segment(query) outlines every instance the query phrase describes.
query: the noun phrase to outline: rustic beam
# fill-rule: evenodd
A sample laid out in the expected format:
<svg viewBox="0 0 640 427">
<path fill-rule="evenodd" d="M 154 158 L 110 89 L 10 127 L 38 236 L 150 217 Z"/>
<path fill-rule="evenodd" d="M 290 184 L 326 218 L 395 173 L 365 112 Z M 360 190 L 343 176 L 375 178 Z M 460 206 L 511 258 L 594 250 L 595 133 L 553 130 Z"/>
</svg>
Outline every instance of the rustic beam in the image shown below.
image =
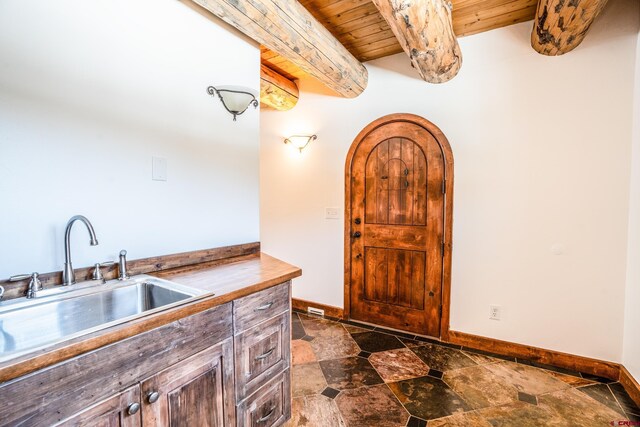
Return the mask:
<svg viewBox="0 0 640 427">
<path fill-rule="evenodd" d="M 451 3 L 446 0 L 373 0 L 373 2 L 389 25 L 400 44 L 409 57 L 413 66 L 424 80 L 431 83 L 443 83 L 453 78 L 458 72 L 462 63 L 462 55 L 453 28 L 451 12 Z"/>
<path fill-rule="evenodd" d="M 260 100 L 261 104 L 282 111 L 286 111 L 291 109 L 297 104 L 299 96 L 299 91 L 296 83 L 290 80 L 278 73 L 263 64 L 261 65 L 260 84 Z"/>
<path fill-rule="evenodd" d="M 594 20 L 606 5 L 607 0 L 540 0 L 537 7 L 531 38 L 531 45 L 538 52 L 544 55 L 552 56 L 561 55 L 574 49 L 581 43 Z"/>
<path fill-rule="evenodd" d="M 193 0 L 193 1 L 256 41 L 281 55 L 342 96 L 352 98 L 357 96 L 366 88 L 368 75 L 366 69 L 355 57 L 296 0 Z"/>
</svg>

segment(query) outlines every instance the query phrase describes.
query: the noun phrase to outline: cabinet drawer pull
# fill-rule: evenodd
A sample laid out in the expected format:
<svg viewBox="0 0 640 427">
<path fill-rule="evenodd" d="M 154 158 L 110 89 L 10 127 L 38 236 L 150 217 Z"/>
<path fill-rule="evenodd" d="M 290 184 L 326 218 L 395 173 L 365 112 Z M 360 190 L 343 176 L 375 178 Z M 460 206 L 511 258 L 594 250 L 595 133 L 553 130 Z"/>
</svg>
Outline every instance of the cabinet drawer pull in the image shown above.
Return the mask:
<svg viewBox="0 0 640 427">
<path fill-rule="evenodd" d="M 264 353 L 260 355 L 255 357 L 255 360 L 262 360 L 268 357 L 274 352 L 276 348 L 274 347 Z"/>
<path fill-rule="evenodd" d="M 139 410 L 140 408 L 140 404 L 136 402 L 132 403 L 127 407 L 127 413 L 128 415 L 132 415 L 136 414 Z"/>
<path fill-rule="evenodd" d="M 261 311 L 268 310 L 274 303 L 275 302 L 270 302 L 256 308 L 255 311 Z"/>
<path fill-rule="evenodd" d="M 264 416 L 258 419 L 257 422 L 260 423 L 267 421 L 274 413 L 276 408 L 275 407 L 271 409 L 269 413 L 268 413 Z"/>
<path fill-rule="evenodd" d="M 156 391 L 152 391 L 154 392 L 149 392 L 147 395 L 147 402 L 151 404 L 155 403 L 159 398 L 159 393 Z"/>
</svg>

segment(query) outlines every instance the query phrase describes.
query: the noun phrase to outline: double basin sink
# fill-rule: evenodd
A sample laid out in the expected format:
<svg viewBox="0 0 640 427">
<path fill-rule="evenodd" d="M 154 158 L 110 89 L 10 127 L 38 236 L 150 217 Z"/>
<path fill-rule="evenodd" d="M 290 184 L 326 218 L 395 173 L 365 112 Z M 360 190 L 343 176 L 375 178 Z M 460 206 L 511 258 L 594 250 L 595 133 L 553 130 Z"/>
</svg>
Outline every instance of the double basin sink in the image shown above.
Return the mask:
<svg viewBox="0 0 640 427">
<path fill-rule="evenodd" d="M 172 282 L 146 275 L 139 275 L 123 281 L 114 280 L 103 284 L 89 282 L 39 291 L 37 297 L 32 299 L 20 298 L 0 302 L 0 362 L 46 347 L 122 323 L 184 303 L 191 299 L 204 295 L 204 291 L 183 286 Z"/>
</svg>

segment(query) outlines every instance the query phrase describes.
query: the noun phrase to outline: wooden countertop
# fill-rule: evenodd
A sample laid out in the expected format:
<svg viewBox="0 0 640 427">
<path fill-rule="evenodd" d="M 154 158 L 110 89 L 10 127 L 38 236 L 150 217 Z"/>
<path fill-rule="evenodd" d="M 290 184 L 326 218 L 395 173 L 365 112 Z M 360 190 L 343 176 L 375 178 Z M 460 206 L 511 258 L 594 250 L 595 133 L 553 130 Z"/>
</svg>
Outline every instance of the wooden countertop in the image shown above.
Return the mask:
<svg viewBox="0 0 640 427">
<path fill-rule="evenodd" d="M 0 363 L 0 384 L 10 380 L 115 342 L 164 325 L 185 317 L 251 294 L 301 276 L 301 269 L 262 253 L 257 254 L 203 263 L 156 272 L 152 275 L 184 285 L 204 290 L 208 293 L 189 303 L 162 311 L 49 347 Z"/>
</svg>

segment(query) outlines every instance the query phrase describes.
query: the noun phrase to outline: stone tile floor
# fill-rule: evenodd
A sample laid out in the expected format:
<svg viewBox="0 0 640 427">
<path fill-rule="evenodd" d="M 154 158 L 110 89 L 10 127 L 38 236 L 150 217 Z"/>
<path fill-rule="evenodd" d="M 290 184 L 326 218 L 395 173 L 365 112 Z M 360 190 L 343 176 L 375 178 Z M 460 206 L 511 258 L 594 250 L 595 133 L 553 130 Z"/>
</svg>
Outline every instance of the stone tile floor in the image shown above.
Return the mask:
<svg viewBox="0 0 640 427">
<path fill-rule="evenodd" d="M 640 421 L 640 410 L 629 397 L 620 384 L 584 374 L 462 348 L 428 339 L 347 322 L 339 322 L 293 312 L 292 325 L 292 386 L 293 392 L 292 419 L 287 426 L 326 427 L 465 426 L 604 426 L 624 420 Z"/>
</svg>

